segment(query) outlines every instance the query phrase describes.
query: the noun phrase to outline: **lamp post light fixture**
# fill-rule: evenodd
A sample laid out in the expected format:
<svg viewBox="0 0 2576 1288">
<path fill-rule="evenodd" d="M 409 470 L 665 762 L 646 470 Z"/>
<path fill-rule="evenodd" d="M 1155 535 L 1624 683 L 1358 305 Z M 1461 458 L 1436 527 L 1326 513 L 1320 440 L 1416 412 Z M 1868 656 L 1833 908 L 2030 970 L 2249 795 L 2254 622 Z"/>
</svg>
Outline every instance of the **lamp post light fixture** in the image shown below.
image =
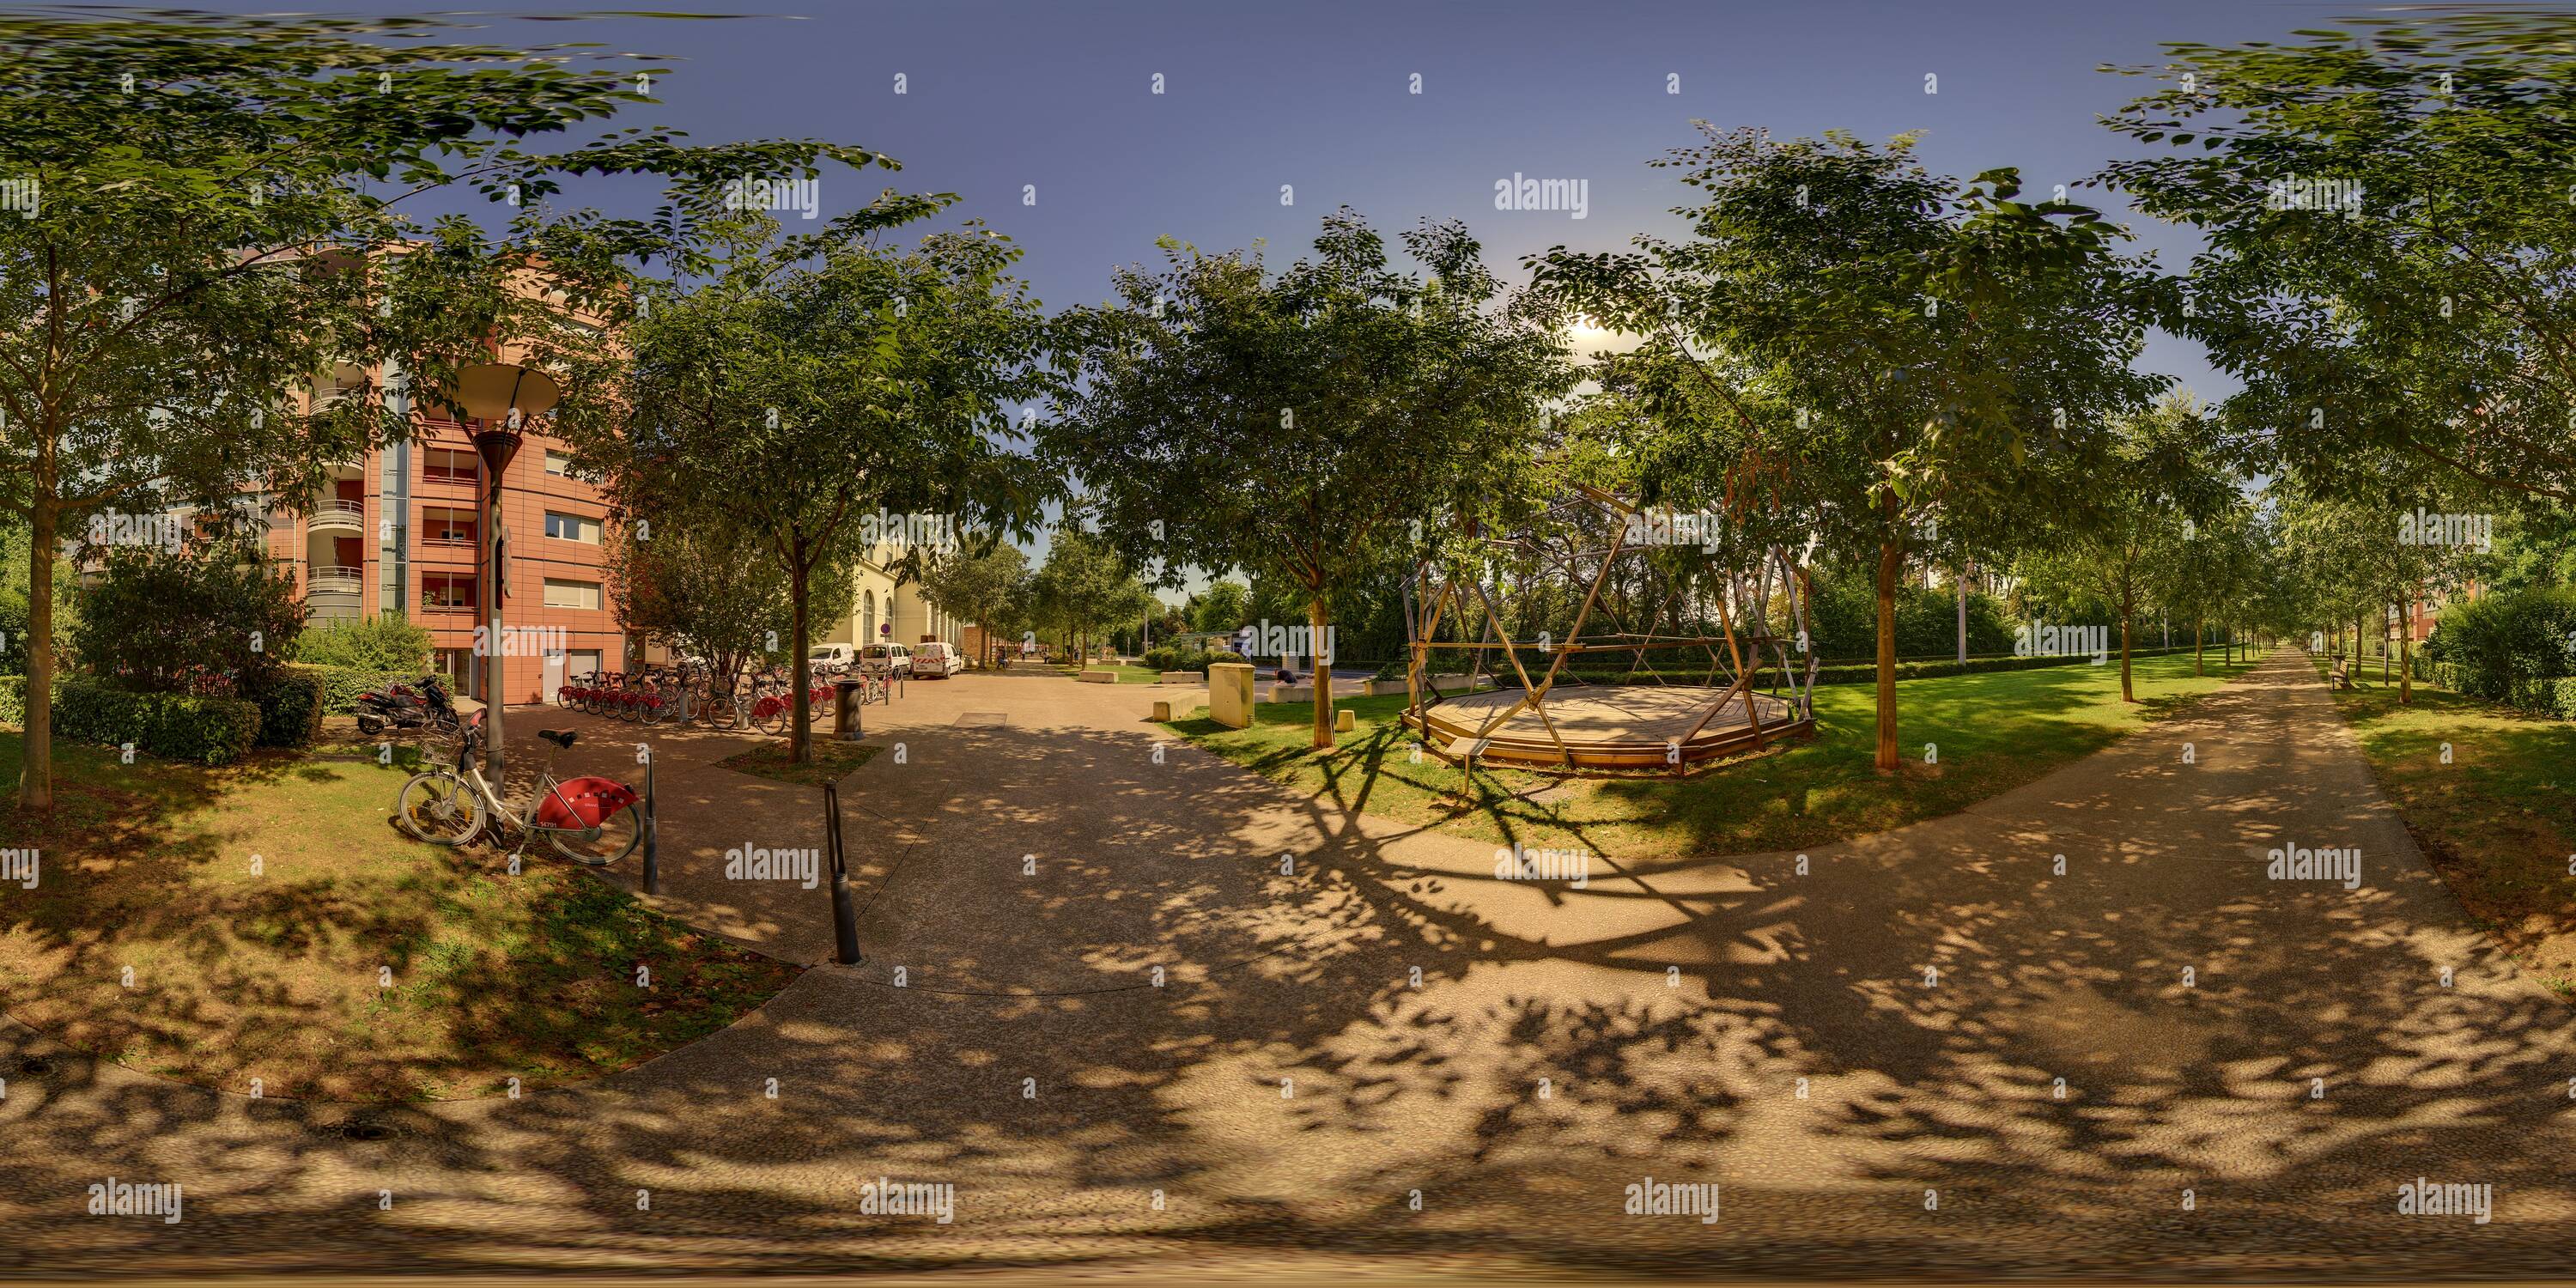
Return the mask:
<svg viewBox="0 0 2576 1288">
<path fill-rule="evenodd" d="M 486 775 L 496 795 L 503 790 L 505 763 L 503 712 L 505 701 L 504 571 L 509 538 L 502 517 L 502 487 L 506 469 L 523 443 L 522 425 L 530 418 L 552 410 L 561 394 L 554 380 L 541 371 L 516 364 L 496 362 L 461 368 L 451 404 L 479 426 L 471 435 L 487 484 L 480 541 L 487 629 L 481 642 L 484 675 Z"/>
</svg>

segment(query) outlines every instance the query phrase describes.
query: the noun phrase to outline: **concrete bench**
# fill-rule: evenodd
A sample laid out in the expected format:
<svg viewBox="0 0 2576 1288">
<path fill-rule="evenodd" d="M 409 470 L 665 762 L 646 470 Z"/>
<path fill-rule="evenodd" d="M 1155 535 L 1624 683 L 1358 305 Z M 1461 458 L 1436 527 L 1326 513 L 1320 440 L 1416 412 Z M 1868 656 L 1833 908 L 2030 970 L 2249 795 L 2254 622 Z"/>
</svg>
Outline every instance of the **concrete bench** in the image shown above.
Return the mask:
<svg viewBox="0 0 2576 1288">
<path fill-rule="evenodd" d="M 1205 684 L 1205 678 L 1203 673 L 1195 671 L 1164 671 L 1159 673 L 1158 684 Z"/>
<path fill-rule="evenodd" d="M 1119 677 L 1116 671 L 1108 670 L 1084 669 L 1078 675 L 1078 681 L 1086 683 L 1115 684 Z"/>
</svg>

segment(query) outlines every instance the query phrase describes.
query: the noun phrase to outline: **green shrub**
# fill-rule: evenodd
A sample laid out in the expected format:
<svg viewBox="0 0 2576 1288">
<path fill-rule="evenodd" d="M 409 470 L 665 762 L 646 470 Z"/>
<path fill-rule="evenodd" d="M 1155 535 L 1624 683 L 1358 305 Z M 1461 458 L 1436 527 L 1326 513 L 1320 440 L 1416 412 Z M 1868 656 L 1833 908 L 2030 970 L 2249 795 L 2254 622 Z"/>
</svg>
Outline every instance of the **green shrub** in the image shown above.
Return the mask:
<svg viewBox="0 0 2576 1288">
<path fill-rule="evenodd" d="M 218 766 L 238 761 L 258 739 L 261 717 L 259 705 L 242 699 L 129 691 L 91 678 L 73 678 L 58 686 L 54 708 L 54 731 L 61 737 L 116 746 L 130 743 L 137 749 L 168 759 Z"/>
<path fill-rule="evenodd" d="M 319 729 L 323 715 L 324 679 L 314 667 L 289 664 L 262 680 L 255 691 L 245 695 L 259 706 L 261 716 L 259 746 L 298 747 L 310 744 Z"/>
<path fill-rule="evenodd" d="M 293 649 L 306 620 L 292 572 L 272 560 L 256 536 L 232 532 L 169 551 L 156 546 L 121 546 L 105 549 L 98 578 L 80 593 L 80 618 L 68 637 L 70 650 L 86 669 L 140 690 L 183 693 L 211 680 L 240 692 L 256 688 Z"/>
<path fill-rule="evenodd" d="M 373 670 L 322 665 L 305 668 L 313 672 L 322 687 L 322 711 L 329 715 L 346 715 L 356 712 L 356 698 L 365 692 L 382 690 L 394 683 L 412 684 L 424 673 L 419 669 Z"/>
<path fill-rule="evenodd" d="M 2455 691 L 2484 700 L 2524 705 L 2515 695 L 2538 692 L 2539 682 L 2576 675 L 2576 588 L 2552 587 L 2497 594 L 2445 607 L 2425 651 L 2435 660 L 2454 668 Z"/>
<path fill-rule="evenodd" d="M 366 618 L 333 621 L 312 626 L 296 641 L 294 660 L 306 664 L 379 672 L 402 672 L 416 677 L 426 667 L 434 642 L 430 630 L 399 614 L 389 612 Z"/>
<path fill-rule="evenodd" d="M 0 676 L 0 723 L 23 727 L 25 720 L 26 678 L 22 675 Z"/>
</svg>

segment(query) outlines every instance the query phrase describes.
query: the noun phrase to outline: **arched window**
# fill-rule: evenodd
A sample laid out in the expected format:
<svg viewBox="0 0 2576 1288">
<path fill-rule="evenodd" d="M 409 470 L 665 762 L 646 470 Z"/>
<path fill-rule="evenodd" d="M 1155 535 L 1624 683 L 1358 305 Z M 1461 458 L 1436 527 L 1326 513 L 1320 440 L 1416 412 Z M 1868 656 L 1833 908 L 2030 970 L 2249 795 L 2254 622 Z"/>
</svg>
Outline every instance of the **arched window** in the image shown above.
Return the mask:
<svg viewBox="0 0 2576 1288">
<path fill-rule="evenodd" d="M 872 642 L 877 638 L 876 606 L 872 590 L 863 591 L 862 631 L 859 643 L 864 644 Z"/>
</svg>

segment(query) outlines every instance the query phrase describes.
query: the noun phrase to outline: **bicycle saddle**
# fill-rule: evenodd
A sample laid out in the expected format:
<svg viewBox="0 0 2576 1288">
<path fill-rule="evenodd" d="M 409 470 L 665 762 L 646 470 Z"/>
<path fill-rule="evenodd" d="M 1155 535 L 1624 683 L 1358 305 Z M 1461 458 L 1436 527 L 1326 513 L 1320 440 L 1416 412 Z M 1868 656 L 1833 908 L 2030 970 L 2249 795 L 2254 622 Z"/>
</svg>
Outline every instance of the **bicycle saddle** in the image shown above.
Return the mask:
<svg viewBox="0 0 2576 1288">
<path fill-rule="evenodd" d="M 571 749 L 576 738 L 576 730 L 541 730 L 537 733 L 540 738 L 553 743 L 562 749 Z"/>
</svg>

